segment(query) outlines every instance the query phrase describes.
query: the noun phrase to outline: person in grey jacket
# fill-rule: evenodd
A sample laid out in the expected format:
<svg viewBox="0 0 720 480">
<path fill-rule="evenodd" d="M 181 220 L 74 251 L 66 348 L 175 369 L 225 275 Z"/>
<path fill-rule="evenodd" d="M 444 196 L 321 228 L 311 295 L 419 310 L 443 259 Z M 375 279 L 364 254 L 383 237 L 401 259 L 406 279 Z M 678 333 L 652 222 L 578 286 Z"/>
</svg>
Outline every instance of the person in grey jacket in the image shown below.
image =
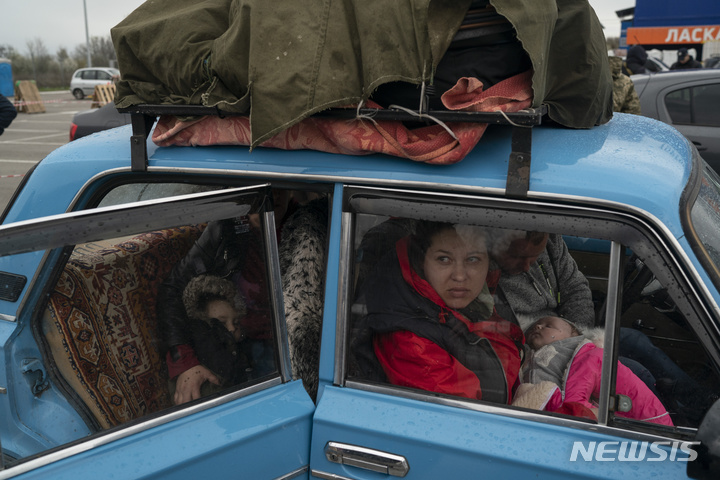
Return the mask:
<svg viewBox="0 0 720 480">
<path fill-rule="evenodd" d="M 495 305 L 499 314 L 505 318 L 517 322 L 524 332 L 542 317 L 555 316 L 570 319 L 581 329 L 586 330 L 595 327 L 595 313 L 592 295 L 587 279 L 578 268 L 561 235 L 541 232 L 504 230 L 496 232 L 491 253 L 495 266 L 502 271 L 495 294 Z M 656 379 L 639 358 L 621 356 L 620 361 L 632 370 L 655 393 Z M 630 340 L 634 347 L 647 352 L 657 351 L 645 336 L 635 330 L 622 328 L 621 346 Z"/>
<path fill-rule="evenodd" d="M 505 231 L 494 239 L 492 255 L 496 267 L 502 270 L 496 296 L 496 305 L 501 316 L 505 318 L 515 318 L 523 330 L 540 318 L 550 315 L 557 315 L 567 318 L 572 318 L 580 327 L 591 328 L 595 323 L 594 307 L 588 281 L 579 269 L 570 255 L 561 235 L 539 232 Z"/>
<path fill-rule="evenodd" d="M 524 331 L 537 320 L 548 315 L 572 319 L 576 325 L 585 330 L 595 326 L 595 316 L 591 290 L 588 281 L 578 268 L 561 235 L 538 232 L 504 231 L 497 234 L 493 242 L 494 248 L 491 254 L 495 264 L 502 271 L 495 294 L 495 307 L 501 316 L 509 320 L 515 319 Z M 665 401 L 678 402 L 685 406 L 682 410 L 692 425 L 696 425 L 708 407 L 718 397 L 702 387 L 659 348 L 653 344 L 645 334 L 636 329 L 623 327 L 620 331 L 619 362 L 630 368 L 657 396 L 656 381 L 671 382 L 671 392 L 664 391 Z"/>
</svg>

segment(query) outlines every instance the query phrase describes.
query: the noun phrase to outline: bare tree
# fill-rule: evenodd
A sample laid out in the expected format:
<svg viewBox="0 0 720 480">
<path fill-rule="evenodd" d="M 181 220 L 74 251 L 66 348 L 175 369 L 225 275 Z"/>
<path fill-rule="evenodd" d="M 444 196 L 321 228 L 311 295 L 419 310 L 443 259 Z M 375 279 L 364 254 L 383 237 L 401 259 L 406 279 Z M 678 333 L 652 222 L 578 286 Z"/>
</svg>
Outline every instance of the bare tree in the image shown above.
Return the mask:
<svg viewBox="0 0 720 480">
<path fill-rule="evenodd" d="M 0 45 L 0 58 L 7 58 L 11 59 L 13 57 L 17 55 L 17 52 L 13 46 L 6 44 L 4 45 Z"/>
<path fill-rule="evenodd" d="M 27 41 L 26 45 L 30 56 L 33 70 L 33 77 L 37 84 L 39 82 L 39 75 L 47 71 L 51 58 L 45 45 L 41 38 L 37 37 L 32 40 Z"/>
<path fill-rule="evenodd" d="M 70 57 L 68 53 L 66 48 L 60 47 L 57 52 L 56 56 L 60 73 L 60 79 L 63 85 L 69 85 L 69 76 L 75 68 L 75 63 Z"/>
<path fill-rule="evenodd" d="M 84 43 L 77 46 L 74 50 L 72 54 L 72 58 L 78 66 L 78 68 L 82 68 L 87 67 L 87 45 Z"/>
<path fill-rule="evenodd" d="M 29 40 L 26 45 L 31 57 L 33 56 L 38 59 L 45 58 L 49 58 L 50 56 L 46 47 L 42 39 L 36 36 L 33 40 Z"/>
<path fill-rule="evenodd" d="M 103 37 L 96 37 L 91 37 L 92 51 L 92 58 L 93 64 L 102 65 L 109 65 L 116 62 L 116 55 L 114 47 L 109 36 Z"/>
<path fill-rule="evenodd" d="M 54 54 L 50 54 L 43 40 L 39 38 L 35 38 L 27 43 L 27 49 L 23 49 L 22 53 L 9 44 L 0 44 L 0 57 L 9 58 L 12 63 L 12 72 L 14 81 L 21 80 L 34 80 L 39 88 L 68 88 L 70 77 L 75 69 L 85 67 L 87 62 L 87 45 L 83 44 L 71 50 L 61 46 Z M 90 44 L 93 64 L 102 66 L 116 64 L 116 55 L 109 35 L 105 37 L 92 37 Z"/>
<path fill-rule="evenodd" d="M 90 40 L 90 54 L 93 66 L 109 66 L 116 61 L 116 54 L 110 36 L 104 37 L 93 36 Z M 77 47 L 73 53 L 73 57 L 77 64 L 82 66 L 86 66 L 87 60 L 87 44 L 82 44 Z"/>
</svg>

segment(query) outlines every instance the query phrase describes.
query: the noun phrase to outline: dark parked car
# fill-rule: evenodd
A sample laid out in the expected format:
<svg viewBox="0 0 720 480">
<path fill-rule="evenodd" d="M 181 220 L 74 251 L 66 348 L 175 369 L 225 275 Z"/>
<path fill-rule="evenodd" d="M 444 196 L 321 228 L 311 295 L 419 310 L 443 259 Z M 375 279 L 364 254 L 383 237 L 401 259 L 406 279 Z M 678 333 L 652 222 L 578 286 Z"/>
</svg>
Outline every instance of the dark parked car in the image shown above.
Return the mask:
<svg viewBox="0 0 720 480">
<path fill-rule="evenodd" d="M 677 129 L 696 146 L 701 155 L 716 171 L 720 171 L 720 98 L 720 69 L 704 69 L 698 70 L 665 72 L 651 75 L 635 75 L 631 77 L 640 98 L 642 115 L 657 119 L 673 126 Z"/>
<path fill-rule="evenodd" d="M 108 103 L 98 109 L 95 109 L 78 112 L 73 118 L 69 135 L 70 141 L 89 135 L 96 132 L 128 124 L 131 122 L 130 115 L 118 112 L 114 103 Z"/>
</svg>

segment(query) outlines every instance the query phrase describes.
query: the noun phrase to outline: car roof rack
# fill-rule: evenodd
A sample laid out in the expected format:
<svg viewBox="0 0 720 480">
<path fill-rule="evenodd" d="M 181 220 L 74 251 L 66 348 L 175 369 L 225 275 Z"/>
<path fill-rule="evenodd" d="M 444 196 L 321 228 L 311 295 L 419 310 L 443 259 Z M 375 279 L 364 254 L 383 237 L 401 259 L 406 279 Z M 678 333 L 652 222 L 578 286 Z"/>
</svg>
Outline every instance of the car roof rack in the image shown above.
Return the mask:
<svg viewBox="0 0 720 480">
<path fill-rule="evenodd" d="M 431 117 L 442 122 L 461 122 L 482 123 L 512 126 L 511 153 L 509 159 L 506 187 L 506 196 L 513 198 L 526 198 L 529 186 L 532 139 L 532 127 L 542 124 L 542 118 L 547 112 L 547 107 L 543 105 L 537 108 L 530 108 L 515 112 L 474 112 L 420 109 L 416 111 L 390 107 L 386 109 L 365 108 L 357 109 L 338 108 L 326 110 L 315 114 L 316 117 L 328 118 L 349 119 L 366 115 L 378 120 L 417 122 Z M 131 137 L 131 170 L 135 172 L 147 171 L 148 158 L 146 142 L 157 117 L 161 115 L 186 116 L 202 116 L 211 115 L 223 117 L 241 114 L 200 105 L 159 105 L 141 104 L 117 109 L 122 113 L 130 113 L 133 133 Z"/>
</svg>

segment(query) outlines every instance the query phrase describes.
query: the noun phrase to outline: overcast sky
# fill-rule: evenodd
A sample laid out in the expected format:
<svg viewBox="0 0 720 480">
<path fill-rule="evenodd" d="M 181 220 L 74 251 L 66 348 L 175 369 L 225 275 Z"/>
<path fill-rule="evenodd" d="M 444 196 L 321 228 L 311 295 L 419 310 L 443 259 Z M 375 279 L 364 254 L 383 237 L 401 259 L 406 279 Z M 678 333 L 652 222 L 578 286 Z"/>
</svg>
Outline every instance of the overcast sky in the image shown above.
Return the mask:
<svg viewBox="0 0 720 480">
<path fill-rule="evenodd" d="M 63 46 L 71 54 L 77 46 L 86 42 L 84 11 L 83 5 L 87 5 L 88 27 L 90 37 L 97 36 L 108 36 L 112 27 L 121 21 L 144 1 L 138 0 L 0 0 L 0 14 L 2 21 L 0 28 L 0 45 L 9 44 L 22 54 L 28 54 L 27 43 L 38 38 L 42 40 L 51 55 Z M 635 0 L 589 0 L 601 22 L 605 26 L 606 36 L 619 36 L 620 26 L 615 11 L 635 6 Z"/>
</svg>

